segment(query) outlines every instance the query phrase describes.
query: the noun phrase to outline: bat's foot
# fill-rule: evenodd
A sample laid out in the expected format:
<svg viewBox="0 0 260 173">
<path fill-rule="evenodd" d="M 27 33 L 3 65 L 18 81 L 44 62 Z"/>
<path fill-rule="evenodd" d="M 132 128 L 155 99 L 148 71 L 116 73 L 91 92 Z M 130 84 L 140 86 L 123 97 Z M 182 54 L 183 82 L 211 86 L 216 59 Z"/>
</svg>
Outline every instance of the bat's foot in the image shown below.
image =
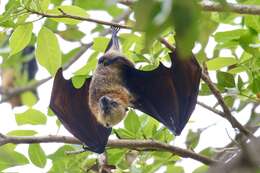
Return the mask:
<svg viewBox="0 0 260 173">
<path fill-rule="evenodd" d="M 84 145 L 82 145 L 82 149 L 85 151 L 91 151 L 89 147 Z"/>
</svg>

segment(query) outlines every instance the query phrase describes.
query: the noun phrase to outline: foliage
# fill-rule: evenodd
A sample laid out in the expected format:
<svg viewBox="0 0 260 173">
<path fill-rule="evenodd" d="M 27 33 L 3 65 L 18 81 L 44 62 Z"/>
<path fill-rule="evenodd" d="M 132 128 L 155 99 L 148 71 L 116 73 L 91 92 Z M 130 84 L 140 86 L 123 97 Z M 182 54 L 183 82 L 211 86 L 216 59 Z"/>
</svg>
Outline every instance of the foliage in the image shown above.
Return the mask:
<svg viewBox="0 0 260 173">
<path fill-rule="evenodd" d="M 249 15 L 240 15 L 232 13 L 205 12 L 199 8 L 198 1 L 182 0 L 138 0 L 131 6 L 133 17 L 125 18 L 125 24 L 135 27 L 136 32 L 120 33 L 119 36 L 124 54 L 142 70 L 150 70 L 156 68 L 160 61 L 168 62 L 168 51 L 156 38 L 163 37 L 172 44 L 178 43 L 177 49 L 182 55 L 187 56 L 191 53 L 192 48 L 197 47 L 195 56 L 200 63 L 206 65 L 211 75 L 217 77 L 214 82 L 223 95 L 225 102 L 231 110 L 239 113 L 248 105 L 252 103 L 259 103 L 260 95 L 260 66 L 259 35 L 260 29 L 259 16 Z M 116 2 L 97 0 L 92 1 L 82 0 L 72 0 L 70 5 L 64 5 L 62 0 L 9 0 L 5 6 L 5 10 L 0 16 L 0 44 L 1 48 L 0 55 L 3 60 L 1 66 L 2 71 L 10 68 L 14 70 L 16 79 L 15 84 L 11 87 L 20 87 L 27 86 L 30 82 L 25 74 L 21 73 L 22 65 L 36 56 L 37 61 L 53 77 L 58 69 L 70 61 L 80 50 L 86 34 L 85 30 L 80 29 L 82 21 L 69 18 L 47 18 L 43 19 L 39 16 L 33 21 L 30 11 L 34 11 L 45 14 L 54 15 L 61 15 L 65 13 L 73 16 L 88 17 L 94 12 L 104 12 L 111 17 L 115 18 L 121 15 L 127 7 L 123 7 Z M 98 155 L 88 152 L 70 156 L 63 154 L 69 150 L 77 150 L 80 146 L 70 145 L 62 145 L 52 154 L 47 155 L 43 144 L 29 144 L 28 156 L 16 151 L 16 145 L 8 144 L 0 148 L 0 171 L 14 166 L 30 164 L 40 168 L 45 168 L 48 160 L 52 161 L 52 166 L 47 172 L 54 173 L 72 172 L 98 172 Z M 116 172 L 131 172 L 138 173 L 143 172 L 150 173 L 162 170 L 169 172 L 184 173 L 184 168 L 175 164 L 183 159 L 168 152 L 110 148 L 106 150 L 107 163 L 116 167 Z M 154 139 L 165 143 L 172 144 L 175 138 L 171 132 L 149 116 L 138 113 L 134 110 L 130 110 L 121 127 L 112 129 L 114 136 L 121 139 Z M 53 116 L 46 116 L 47 104 L 45 110 L 37 110 L 34 106 L 37 102 L 37 97 L 34 92 L 24 92 L 21 96 L 23 105 L 26 105 L 26 111 L 15 114 L 15 119 L 18 126 L 24 127 L 24 130 L 16 129 L 6 134 L 12 136 L 33 136 L 38 133 L 36 126 L 45 127 L 47 121 L 52 120 Z M 72 81 L 76 88 L 80 88 L 87 77 L 91 75 L 96 66 L 98 57 L 104 50 L 109 39 L 102 36 L 95 36 L 93 40 L 92 52 L 82 67 L 74 70 Z M 195 149 L 199 143 L 202 131 L 199 129 L 195 131 L 189 130 L 186 143 L 188 149 Z M 77 47 L 64 53 L 60 40 L 77 43 Z M 201 81 L 200 96 L 212 96 L 211 91 L 205 83 Z M 87 37 L 104 32 L 105 27 L 97 23 Z M 216 154 L 212 148 L 206 148 L 199 153 L 212 158 Z M 24 48 L 35 45 L 36 49 L 33 56 L 24 55 Z M 216 43 L 211 57 L 207 48 L 211 43 L 212 38 Z M 217 29 L 224 24 L 232 25 L 234 29 L 224 31 Z M 204 165 L 195 170 L 194 173 L 204 172 L 209 168 Z M 240 3 L 258 5 L 257 1 L 241 1 Z M 225 1 L 219 0 L 219 2 L 225 5 Z M 30 130 L 27 125 L 32 125 Z M 228 51 L 228 55 L 222 53 Z M 61 124 L 57 123 L 58 129 Z M 37 21 L 41 19 L 41 24 Z M 238 103 L 235 107 L 234 102 Z"/>
</svg>

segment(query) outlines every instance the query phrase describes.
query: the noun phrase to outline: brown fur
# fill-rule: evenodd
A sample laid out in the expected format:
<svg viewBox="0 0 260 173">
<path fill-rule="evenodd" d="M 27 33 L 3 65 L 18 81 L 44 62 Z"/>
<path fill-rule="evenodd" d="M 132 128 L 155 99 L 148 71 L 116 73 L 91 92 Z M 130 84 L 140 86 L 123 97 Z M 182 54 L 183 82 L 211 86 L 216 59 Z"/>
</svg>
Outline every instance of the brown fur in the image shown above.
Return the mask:
<svg viewBox="0 0 260 173">
<path fill-rule="evenodd" d="M 104 64 L 99 64 L 93 75 L 90 85 L 89 92 L 89 105 L 92 112 L 96 117 L 99 122 L 104 125 L 108 120 L 105 119 L 106 115 L 103 115 L 99 107 L 99 99 L 103 96 L 107 96 L 111 98 L 117 102 L 126 109 L 129 106 L 132 99 L 132 97 L 129 91 L 123 86 L 121 67 L 122 63 L 127 63 L 131 64 L 131 62 L 126 59 L 125 58 L 122 62 L 120 58 L 120 61 L 114 63 L 107 66 L 102 65 Z M 116 122 L 120 120 L 125 116 L 123 115 L 115 115 L 115 120 L 110 120 L 112 121 L 116 121 Z M 106 58 L 112 58 L 116 56 L 117 55 L 105 54 Z M 105 116 L 103 117 L 100 116 Z"/>
</svg>

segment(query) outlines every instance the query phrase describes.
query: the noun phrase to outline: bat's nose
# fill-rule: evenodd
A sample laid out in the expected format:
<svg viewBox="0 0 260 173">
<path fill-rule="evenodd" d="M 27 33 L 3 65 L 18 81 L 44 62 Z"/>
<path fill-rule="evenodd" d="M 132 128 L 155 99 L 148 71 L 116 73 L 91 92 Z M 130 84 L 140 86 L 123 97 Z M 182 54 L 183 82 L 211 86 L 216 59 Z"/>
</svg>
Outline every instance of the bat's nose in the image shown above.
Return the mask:
<svg viewBox="0 0 260 173">
<path fill-rule="evenodd" d="M 105 114 L 109 113 L 110 107 L 110 99 L 108 97 L 104 96 L 102 96 L 99 101 L 100 105 L 100 107 L 104 112 Z"/>
</svg>

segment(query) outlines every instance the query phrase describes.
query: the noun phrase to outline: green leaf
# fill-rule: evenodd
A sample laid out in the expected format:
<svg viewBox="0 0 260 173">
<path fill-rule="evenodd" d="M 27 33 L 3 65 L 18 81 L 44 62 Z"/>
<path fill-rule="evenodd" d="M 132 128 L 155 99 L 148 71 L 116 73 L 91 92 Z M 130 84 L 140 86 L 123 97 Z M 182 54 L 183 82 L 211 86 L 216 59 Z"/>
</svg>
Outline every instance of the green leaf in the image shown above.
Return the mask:
<svg viewBox="0 0 260 173">
<path fill-rule="evenodd" d="M 64 39 L 68 41 L 80 41 L 85 35 L 84 33 L 77 29 L 78 28 L 72 27 L 74 28 L 68 28 L 67 30 L 63 31 L 59 31 L 58 34 Z"/>
<path fill-rule="evenodd" d="M 234 104 L 235 98 L 231 96 L 225 96 L 224 99 L 224 101 L 229 108 L 232 108 Z"/>
<path fill-rule="evenodd" d="M 188 57 L 191 55 L 191 51 L 198 36 L 199 31 L 198 30 L 200 15 L 200 9 L 195 1 L 185 0 L 174 0 L 173 3 L 171 18 L 173 21 L 174 26 L 176 34 L 175 37 L 176 41 L 177 49 L 181 56 L 182 57 Z"/>
<path fill-rule="evenodd" d="M 40 145 L 41 144 L 30 144 L 29 147 L 28 151 L 29 157 L 33 164 L 41 168 L 44 168 L 46 164 L 47 158 L 46 160 L 46 156 L 43 150 Z"/>
<path fill-rule="evenodd" d="M 192 148 L 193 149 L 198 145 L 200 137 L 200 133 L 198 132 L 194 132 L 191 130 L 189 130 L 186 140 L 186 142 L 185 142 L 188 148 Z"/>
<path fill-rule="evenodd" d="M 247 33 L 247 30 L 243 29 L 238 29 L 234 30 L 222 32 L 219 32 L 214 35 L 215 40 L 218 42 L 223 42 L 233 40 L 238 39 L 243 35 Z"/>
<path fill-rule="evenodd" d="M 162 168 L 162 166 L 164 162 L 162 161 L 159 161 L 155 162 L 153 164 L 147 165 L 144 167 L 143 172 L 148 173 L 153 173 L 157 171 L 161 166 Z"/>
<path fill-rule="evenodd" d="M 184 171 L 183 167 L 179 166 L 177 166 L 170 164 L 172 165 L 169 165 L 168 164 L 166 173 L 184 173 Z"/>
<path fill-rule="evenodd" d="M 126 149 L 109 149 L 108 151 L 107 149 L 108 163 L 108 164 L 113 165 L 117 165 L 124 157 L 127 151 Z"/>
<path fill-rule="evenodd" d="M 237 60 L 235 58 L 231 57 L 219 57 L 212 59 L 206 62 L 208 69 L 209 70 L 217 70 L 227 66 L 232 65 L 237 63 Z"/>
<path fill-rule="evenodd" d="M 202 166 L 201 166 L 195 169 L 192 173 L 203 173 L 207 172 L 208 168 L 208 166 L 204 165 Z"/>
<path fill-rule="evenodd" d="M 206 148 L 199 152 L 201 154 L 210 158 L 213 157 L 215 153 L 213 148 L 209 147 L 207 148 Z"/>
<path fill-rule="evenodd" d="M 75 48 L 70 51 L 66 54 L 63 54 L 62 57 L 62 66 L 64 66 L 69 60 L 77 55 L 80 50 L 80 47 L 76 47 L 78 48 Z"/>
<path fill-rule="evenodd" d="M 65 158 L 63 157 L 67 157 L 66 156 L 65 152 L 68 151 L 72 151 L 76 149 L 74 148 L 70 145 L 65 145 L 63 146 L 62 146 L 52 154 L 48 155 L 48 159 L 49 158 L 54 161 L 54 160 L 58 160 L 62 159 L 61 160 Z"/>
<path fill-rule="evenodd" d="M 79 76 L 73 76 L 71 80 L 72 80 L 72 83 L 74 87 L 78 89 L 82 87 L 83 86 L 85 81 L 86 81 L 86 76 L 81 76 L 83 75 Z"/>
<path fill-rule="evenodd" d="M 123 10 L 124 9 L 120 8 L 116 5 L 116 1 L 111 2 L 113 1 L 96 0 L 74 0 L 73 3 L 78 6 L 82 8 L 83 8 L 88 11 L 91 10 L 101 10 L 107 12 L 114 17 L 119 15 L 122 14 Z"/>
<path fill-rule="evenodd" d="M 22 154 L 15 151 L 14 152 L 15 146 L 12 144 L 7 144 L 5 145 L 0 147 L 0 171 L 1 171 L 7 168 L 15 166 L 19 166 L 24 165 L 29 163 L 28 159 L 23 155 Z"/>
<path fill-rule="evenodd" d="M 124 121 L 124 125 L 126 129 L 136 134 L 136 136 L 141 126 L 139 119 L 136 113 L 132 110 L 131 109 L 128 113 L 128 114 L 125 120 Z"/>
<path fill-rule="evenodd" d="M 52 31 L 45 27 L 44 28 L 43 26 L 38 35 L 37 41 L 36 56 L 39 63 L 46 68 L 51 75 L 54 76 L 57 70 L 61 65 L 61 52 L 59 46 L 58 41 L 56 37 L 53 33 Z"/>
<path fill-rule="evenodd" d="M 37 97 L 32 92 L 28 91 L 23 93 L 22 92 L 21 97 L 22 103 L 30 107 L 37 103 Z"/>
<path fill-rule="evenodd" d="M 126 129 L 118 128 L 120 129 L 113 129 L 116 134 L 119 138 L 128 139 L 136 139 L 136 134 Z"/>
<path fill-rule="evenodd" d="M 253 79 L 251 87 L 252 87 L 252 91 L 256 94 L 260 92 L 260 76 L 258 76 Z"/>
<path fill-rule="evenodd" d="M 244 20 L 246 25 L 251 28 L 258 32 L 260 32 L 260 22 L 259 24 L 260 20 L 259 16 L 252 16 L 246 15 L 248 16 L 245 16 Z"/>
<path fill-rule="evenodd" d="M 218 85 L 222 87 L 226 87 L 231 88 L 235 87 L 235 83 L 234 76 L 232 74 L 225 72 L 218 71 L 217 74 Z"/>
<path fill-rule="evenodd" d="M 14 130 L 7 133 L 8 136 L 35 136 L 33 135 L 37 134 L 37 132 L 33 130 Z"/>
<path fill-rule="evenodd" d="M 85 10 L 79 7 L 75 6 L 59 6 L 57 7 L 56 8 L 51 10 L 47 10 L 47 14 L 55 15 L 59 16 L 57 15 L 63 15 L 61 11 L 58 10 L 61 9 L 65 14 L 80 17 L 86 17 L 88 16 Z M 49 18 L 57 22 L 62 22 L 66 24 L 73 25 L 75 25 L 81 22 L 81 20 L 77 20 L 68 18 Z"/>
<path fill-rule="evenodd" d="M 199 95 L 203 96 L 210 95 L 212 94 L 210 89 L 209 88 L 207 84 L 203 83 L 201 84 L 201 88 L 199 92 Z"/>
<path fill-rule="evenodd" d="M 44 12 L 47 10 L 50 3 L 50 0 L 39 0 L 40 5 L 40 9 L 43 13 Z"/>
<path fill-rule="evenodd" d="M 30 42 L 32 33 L 33 25 L 32 23 L 27 23 L 29 24 L 20 25 L 16 28 L 10 38 L 9 43 L 11 49 L 10 56 L 15 54 L 17 53 L 26 47 L 29 43 Z"/>
<path fill-rule="evenodd" d="M 92 47 L 93 49 L 94 50 L 98 52 L 104 52 L 106 48 L 107 44 L 108 46 L 109 39 L 105 37 L 97 37 L 95 38 L 94 39 L 94 43 Z"/>
<path fill-rule="evenodd" d="M 147 120 L 142 124 L 142 128 L 141 128 L 143 132 L 143 133 L 146 137 L 147 138 L 152 138 L 155 133 L 156 133 L 157 129 L 158 125 L 159 127 L 159 122 L 153 118 L 147 115 L 146 114 Z"/>
<path fill-rule="evenodd" d="M 238 79 L 237 84 L 238 89 L 241 91 L 244 84 L 244 83 L 240 75 L 238 75 Z"/>
<path fill-rule="evenodd" d="M 20 125 L 28 124 L 35 125 L 46 124 L 47 119 L 45 115 L 41 112 L 37 110 L 33 109 L 29 109 L 23 113 L 19 113 L 15 116 L 17 124 Z"/>
</svg>

